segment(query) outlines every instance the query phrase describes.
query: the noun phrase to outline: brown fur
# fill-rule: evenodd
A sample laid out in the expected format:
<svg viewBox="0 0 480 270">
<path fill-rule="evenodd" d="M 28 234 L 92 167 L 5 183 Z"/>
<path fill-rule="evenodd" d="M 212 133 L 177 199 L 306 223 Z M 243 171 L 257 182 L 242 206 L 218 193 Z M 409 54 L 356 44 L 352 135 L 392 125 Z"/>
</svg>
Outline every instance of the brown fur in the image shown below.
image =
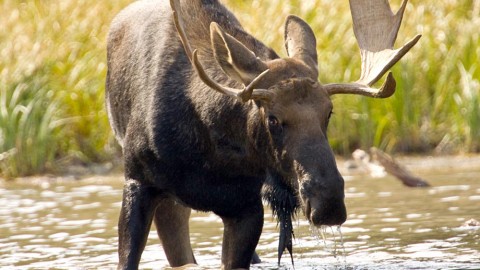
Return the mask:
<svg viewBox="0 0 480 270">
<path fill-rule="evenodd" d="M 286 37 L 290 58 L 280 59 L 275 52 L 245 32 L 231 13 L 215 0 L 182 0 L 180 15 L 185 22 L 186 34 L 192 48 L 199 49 L 201 61 L 210 77 L 221 84 L 239 88 L 265 69 L 271 70 L 257 86 L 273 93 L 270 100 L 251 100 L 243 102 L 212 90 L 203 83 L 192 68 L 173 23 L 170 8 L 166 2 L 142 1 L 133 3 L 118 15 L 112 24 L 108 41 L 108 69 L 106 89 L 106 102 L 110 122 L 118 140 L 123 147 L 125 162 L 125 182 L 122 208 L 119 221 L 119 268 L 137 269 L 150 226 L 154 221 L 169 262 L 173 266 L 196 263 L 189 240 L 188 220 L 191 209 L 214 212 L 222 218 L 225 227 L 222 250 L 222 266 L 226 269 L 243 268 L 248 269 L 263 226 L 262 196 L 270 203 L 282 222 L 290 225 L 281 230 L 279 252 L 286 248 L 291 251 L 291 218 L 300 206 L 308 220 L 317 226 L 341 224 L 346 220 L 343 180 L 337 169 L 334 157 L 327 140 L 326 131 L 332 106 L 327 93 L 317 81 L 315 39 L 309 26 L 296 16 L 287 18 Z M 212 21 L 218 23 L 219 27 L 210 27 Z"/>
</svg>

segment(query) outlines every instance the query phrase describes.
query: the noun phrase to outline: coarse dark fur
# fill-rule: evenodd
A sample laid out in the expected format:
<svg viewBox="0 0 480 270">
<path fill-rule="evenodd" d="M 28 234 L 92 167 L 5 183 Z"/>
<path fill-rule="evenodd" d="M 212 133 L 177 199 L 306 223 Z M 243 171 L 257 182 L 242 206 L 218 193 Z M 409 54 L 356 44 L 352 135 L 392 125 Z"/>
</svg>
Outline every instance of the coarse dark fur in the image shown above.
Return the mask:
<svg viewBox="0 0 480 270">
<path fill-rule="evenodd" d="M 331 103 L 316 81 L 316 68 L 307 68 L 302 64 L 297 68 L 289 68 L 278 74 L 273 73 L 259 86 L 275 91 L 279 97 L 275 104 L 294 102 L 293 107 L 299 108 L 311 100 L 324 100 L 328 106 L 317 105 L 322 111 L 306 117 L 320 126 L 311 129 L 319 134 L 284 136 L 283 128 L 275 126 L 272 121 L 273 106 L 259 101 L 242 102 L 214 91 L 205 85 L 196 74 L 186 55 L 173 22 L 170 7 L 167 1 L 140 1 L 132 4 L 120 13 L 112 23 L 108 39 L 108 71 L 106 85 L 106 104 L 111 125 L 117 139 L 122 146 L 125 162 L 125 183 L 122 208 L 119 223 L 119 268 L 137 269 L 152 220 L 154 221 L 171 267 L 196 262 L 189 241 L 188 219 L 191 209 L 213 212 L 221 217 L 225 226 L 222 254 L 222 264 L 225 269 L 248 268 L 260 235 L 263 223 L 262 192 L 281 222 L 280 255 L 285 247 L 291 251 L 291 219 L 297 208 L 302 208 L 310 221 L 316 225 L 344 223 L 346 216 L 343 200 L 343 180 L 339 174 L 325 135 Z M 185 19 L 187 36 L 192 47 L 199 49 L 200 59 L 211 77 L 222 84 L 240 88 L 241 82 L 225 73 L 222 62 L 212 49 L 209 26 L 214 21 L 227 33 L 242 43 L 263 62 L 271 61 L 285 65 L 274 51 L 244 31 L 235 17 L 216 0 L 184 0 L 181 15 Z M 313 179 L 334 179 L 314 182 Z M 293 149 L 286 141 L 292 141 Z"/>
</svg>

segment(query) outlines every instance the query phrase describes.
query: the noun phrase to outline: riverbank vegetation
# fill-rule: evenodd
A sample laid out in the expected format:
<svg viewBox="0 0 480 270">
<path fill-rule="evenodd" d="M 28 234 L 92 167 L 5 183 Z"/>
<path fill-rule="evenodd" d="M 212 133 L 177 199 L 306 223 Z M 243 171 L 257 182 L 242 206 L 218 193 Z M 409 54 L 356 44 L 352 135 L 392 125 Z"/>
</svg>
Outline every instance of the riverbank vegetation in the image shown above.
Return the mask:
<svg viewBox="0 0 480 270">
<path fill-rule="evenodd" d="M 131 1 L 118 1 L 66 0 L 58 2 L 35 0 L 16 1 L 4 0 L 1 4 L 0 26 L 0 176 L 13 177 L 54 171 L 71 162 L 79 162 L 84 164 L 109 161 L 120 153 L 112 137 L 104 106 L 104 83 L 106 71 L 105 42 L 109 24 L 116 13 Z M 347 95 L 333 97 L 335 108 L 329 131 L 330 142 L 337 153 L 347 155 L 354 148 L 375 146 L 390 152 L 417 152 L 460 153 L 480 151 L 480 35 L 480 0 L 427 0 L 422 2 L 410 0 L 396 43 L 397 48 L 418 33 L 423 35 L 422 39 L 393 70 L 397 83 L 397 93 L 389 99 L 379 100 Z M 269 1 L 251 0 L 246 1 L 224 0 L 225 4 L 235 13 L 248 31 L 283 55 L 283 24 L 286 15 L 292 13 L 304 18 L 312 27 L 317 37 L 319 59 L 320 81 L 325 83 L 355 81 L 360 75 L 360 56 L 352 30 L 348 2 L 320 0 L 305 1 L 295 0 L 284 1 L 276 0 Z M 391 0 L 393 9 L 397 10 L 401 0 Z"/>
</svg>

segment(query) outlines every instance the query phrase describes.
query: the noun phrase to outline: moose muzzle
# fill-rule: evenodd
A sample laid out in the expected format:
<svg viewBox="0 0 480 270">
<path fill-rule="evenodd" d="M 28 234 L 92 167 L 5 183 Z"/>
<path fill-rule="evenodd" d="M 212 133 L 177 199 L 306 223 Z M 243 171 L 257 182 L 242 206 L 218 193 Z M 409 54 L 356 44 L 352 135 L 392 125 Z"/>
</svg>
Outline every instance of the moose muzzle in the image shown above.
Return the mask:
<svg viewBox="0 0 480 270">
<path fill-rule="evenodd" d="M 297 159 L 295 163 L 299 186 L 299 192 L 304 212 L 306 217 L 312 225 L 319 226 L 326 225 L 331 226 L 343 224 L 346 220 L 347 215 L 346 208 L 344 201 L 345 196 L 344 189 L 344 180 L 337 168 L 335 160 L 331 149 L 327 146 L 317 145 L 317 149 L 320 153 L 314 156 L 310 155 Z M 310 144 L 310 151 L 312 148 L 312 144 Z"/>
</svg>

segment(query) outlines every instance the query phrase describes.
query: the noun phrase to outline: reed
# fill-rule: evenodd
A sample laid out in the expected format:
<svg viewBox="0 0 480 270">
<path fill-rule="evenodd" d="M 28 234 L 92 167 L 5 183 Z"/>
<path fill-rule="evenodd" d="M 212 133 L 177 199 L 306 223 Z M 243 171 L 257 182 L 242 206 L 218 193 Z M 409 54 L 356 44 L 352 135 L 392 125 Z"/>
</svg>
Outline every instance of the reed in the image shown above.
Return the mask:
<svg viewBox="0 0 480 270">
<path fill-rule="evenodd" d="M 480 151 L 480 116 L 479 112 L 480 78 L 480 42 L 478 30 L 480 26 L 480 0 L 440 1 L 427 0 L 422 2 L 411 0 L 408 5 L 397 41 L 397 48 L 418 33 L 424 35 L 419 43 L 393 70 L 397 83 L 397 93 L 391 98 L 384 100 L 374 100 L 363 97 L 345 96 L 333 96 L 335 108 L 329 131 L 330 142 L 338 153 L 348 154 L 354 148 L 376 146 L 389 151 L 455 153 Z M 283 52 L 283 21 L 286 14 L 293 13 L 307 20 L 315 32 L 318 43 L 320 82 L 354 81 L 360 75 L 360 59 L 358 49 L 352 32 L 348 1 L 314 0 L 310 1 L 290 0 L 288 4 L 281 0 L 263 1 L 247 1 L 241 4 L 232 0 L 227 2 L 231 6 L 237 6 L 243 12 L 236 12 L 247 29 L 255 34 L 278 51 Z M 401 4 L 401 0 L 389 0 L 395 12 Z M 259 20 L 256 14 L 261 14 L 261 20 L 268 20 L 267 27 L 258 27 Z M 250 6 L 254 6 L 255 14 L 250 13 Z"/>
<path fill-rule="evenodd" d="M 59 2 L 35 0 L 18 1 L 4 0 L 0 4 L 2 12 L 0 19 L 0 166 L 0 175 L 13 177 L 54 170 L 59 159 L 75 160 L 83 163 L 108 161 L 119 152 L 113 141 L 104 108 L 104 83 L 106 71 L 105 42 L 109 24 L 116 13 L 131 1 L 64 0 Z M 480 57 L 480 0 L 429 0 L 421 1 L 410 0 L 397 40 L 398 46 L 418 33 L 424 34 L 419 43 L 393 70 L 397 83 L 397 93 L 387 100 L 376 100 L 353 96 L 337 96 L 333 98 L 335 108 L 329 131 L 330 142 L 337 153 L 348 155 L 353 148 L 375 146 L 388 151 L 456 153 L 480 151 L 480 69 L 478 61 Z M 295 0 L 244 1 L 224 0 L 225 4 L 235 13 L 248 31 L 283 55 L 283 23 L 287 14 L 295 14 L 303 18 L 312 26 L 318 41 L 320 81 L 325 83 L 354 81 L 360 74 L 360 58 L 352 30 L 348 1 L 314 0 L 307 1 Z M 390 0 L 395 11 L 400 4 L 400 0 Z"/>
<path fill-rule="evenodd" d="M 0 102 L 0 176 L 11 177 L 41 173 L 55 169 L 59 159 L 67 159 L 79 162 L 99 162 L 107 160 L 111 154 L 111 135 L 103 103 L 104 80 L 106 71 L 105 56 L 105 38 L 109 23 L 117 11 L 127 4 L 89 1 L 63 1 L 59 2 L 29 0 L 20 2 L 12 0 L 5 0 L 0 3 L 2 14 L 0 21 Z"/>
</svg>

